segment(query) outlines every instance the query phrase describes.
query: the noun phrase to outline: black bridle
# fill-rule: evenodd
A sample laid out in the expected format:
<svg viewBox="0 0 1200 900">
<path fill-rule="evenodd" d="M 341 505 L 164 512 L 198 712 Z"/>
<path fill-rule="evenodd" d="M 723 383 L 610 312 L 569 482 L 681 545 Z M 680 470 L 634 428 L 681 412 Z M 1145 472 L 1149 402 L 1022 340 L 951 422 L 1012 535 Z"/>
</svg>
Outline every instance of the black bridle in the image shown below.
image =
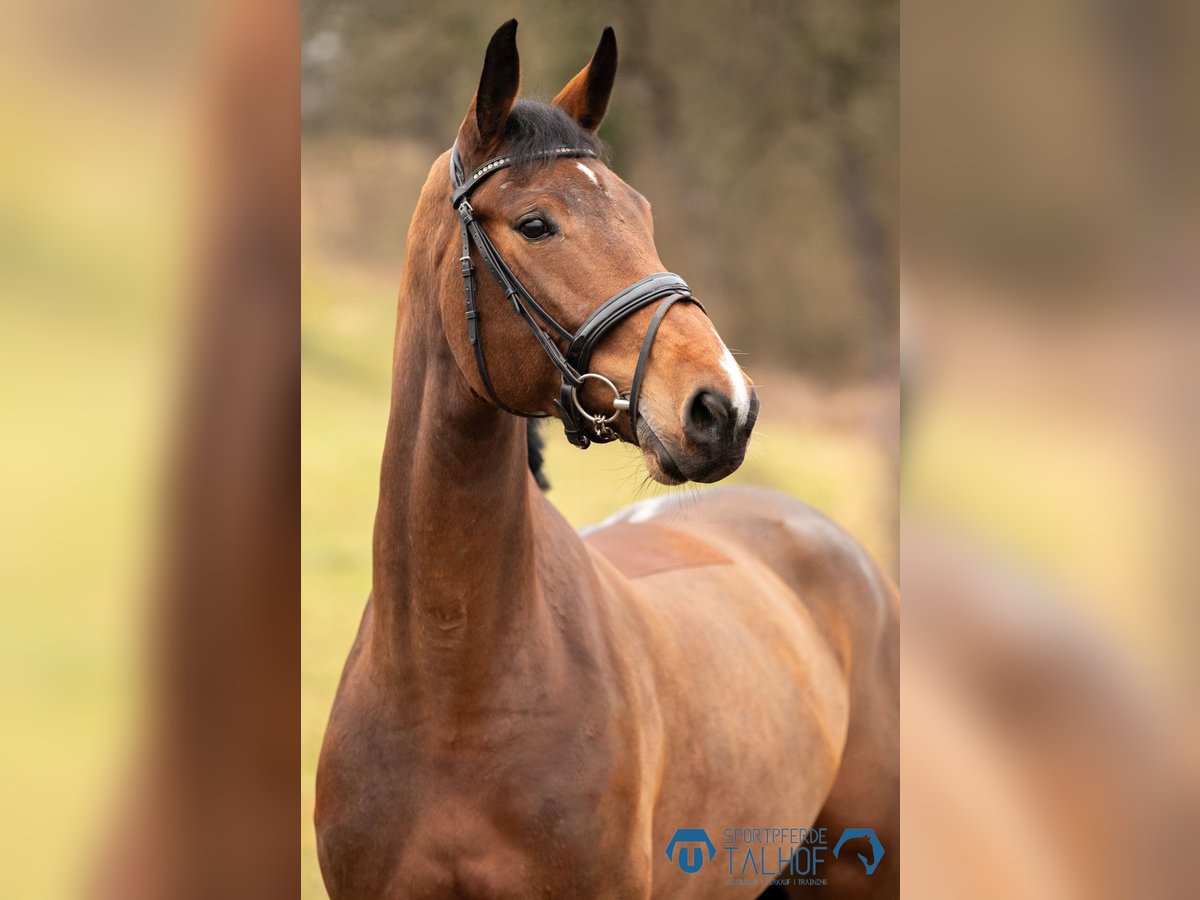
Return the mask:
<svg viewBox="0 0 1200 900">
<path fill-rule="evenodd" d="M 494 404 L 517 416 L 542 417 L 547 414 L 519 412 L 499 399 L 487 371 L 479 325 L 481 314 L 477 304 L 474 268 L 471 257 L 472 244 L 505 293 L 515 311 L 528 326 L 561 376 L 559 399 L 554 402 L 569 442 L 584 450 L 592 443 L 608 443 L 619 436 L 608 426 L 625 410 L 635 440 L 638 403 L 642 381 L 655 335 L 669 308 L 679 300 L 689 301 L 704 309 L 681 278 L 669 271 L 652 274 L 623 289 L 597 306 L 574 333 L 561 326 L 527 291 L 508 266 L 475 217 L 469 197 L 487 177 L 514 164 L 510 157 L 493 158 L 466 175 L 456 145 L 451 151 L 451 203 L 459 216 L 462 236 L 461 272 L 464 284 L 469 337 L 483 384 Z M 658 306 L 646 331 L 628 395 L 623 395 L 611 380 L 600 374 L 587 371 L 592 352 L 601 339 L 622 320 L 657 300 Z M 614 396 L 612 412 L 606 415 L 590 413 L 580 402 L 579 391 L 589 379 L 606 384 Z M 564 147 L 536 154 L 535 158 L 550 159 L 597 156 L 592 150 Z M 534 315 L 550 330 L 550 334 L 539 325 Z M 561 351 L 558 340 L 567 346 Z"/>
</svg>

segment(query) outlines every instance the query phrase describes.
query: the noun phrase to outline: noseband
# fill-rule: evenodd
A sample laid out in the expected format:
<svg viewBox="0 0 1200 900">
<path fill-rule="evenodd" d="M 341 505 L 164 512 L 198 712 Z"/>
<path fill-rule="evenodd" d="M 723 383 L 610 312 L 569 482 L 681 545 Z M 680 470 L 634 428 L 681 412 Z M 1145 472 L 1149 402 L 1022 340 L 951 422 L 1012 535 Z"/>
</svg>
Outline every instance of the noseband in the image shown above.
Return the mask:
<svg viewBox="0 0 1200 900">
<path fill-rule="evenodd" d="M 652 273 L 607 299 L 592 311 L 574 334 L 558 323 L 528 292 L 510 269 L 475 217 L 469 197 L 493 173 L 514 165 L 510 157 L 498 157 L 484 163 L 467 176 L 456 145 L 451 151 L 451 203 L 459 216 L 462 236 L 461 272 L 464 284 L 469 339 L 485 389 L 495 404 L 513 415 L 542 418 L 547 414 L 520 412 L 505 404 L 497 395 L 487 370 L 479 324 L 481 313 L 477 305 L 474 266 L 471 259 L 472 244 L 508 298 L 515 312 L 522 318 L 562 377 L 556 407 L 569 442 L 584 450 L 592 443 L 608 443 L 619 437 L 609 425 L 625 410 L 635 439 L 639 395 L 646 365 L 657 330 L 670 307 L 679 300 L 689 301 L 704 309 L 681 278 L 669 272 Z M 655 301 L 659 303 L 644 336 L 630 391 L 625 395 L 604 375 L 587 371 L 591 356 L 598 342 L 622 320 Z M 589 379 L 605 384 L 613 392 L 612 411 L 606 414 L 590 412 L 582 404 L 578 393 Z M 596 157 L 592 150 L 564 147 L 536 154 L 534 158 Z M 549 329 L 549 334 L 538 323 L 534 315 Z M 556 341 L 566 344 L 565 353 Z"/>
</svg>

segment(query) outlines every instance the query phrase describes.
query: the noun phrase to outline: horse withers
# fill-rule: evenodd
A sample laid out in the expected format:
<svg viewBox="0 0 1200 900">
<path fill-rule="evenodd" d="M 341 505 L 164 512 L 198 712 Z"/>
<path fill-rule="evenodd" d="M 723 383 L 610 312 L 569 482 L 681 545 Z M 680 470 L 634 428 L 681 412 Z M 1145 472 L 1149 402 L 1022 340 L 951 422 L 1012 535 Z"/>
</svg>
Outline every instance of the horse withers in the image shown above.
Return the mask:
<svg viewBox="0 0 1200 900">
<path fill-rule="evenodd" d="M 693 498 L 646 500 L 580 537 L 544 497 L 529 473 L 524 415 L 556 415 L 578 447 L 617 438 L 640 447 L 649 474 L 661 483 L 716 482 L 740 466 L 758 410 L 754 390 L 682 279 L 661 270 L 648 202 L 607 167 L 596 133 L 608 104 L 617 62 L 615 37 L 607 28 L 590 63 L 548 104 L 518 99 L 516 21 L 501 26 L 488 45 L 480 84 L 451 150 L 434 162 L 413 218 L 398 306 L 391 400 L 373 545 L 372 591 L 331 712 L 317 773 L 316 821 L 321 869 L 331 898 L 641 898 L 754 896 L 763 886 L 739 885 L 722 844 L 724 826 L 777 826 L 851 838 L 835 859 L 827 846 L 817 884 L 778 887 L 793 896 L 898 897 L 897 602 L 894 590 L 860 547 L 829 521 L 794 499 L 762 489 L 718 489 Z M 678 846 L 702 833 L 714 844 Z M 883 856 L 858 839 L 869 831 Z"/>
</svg>

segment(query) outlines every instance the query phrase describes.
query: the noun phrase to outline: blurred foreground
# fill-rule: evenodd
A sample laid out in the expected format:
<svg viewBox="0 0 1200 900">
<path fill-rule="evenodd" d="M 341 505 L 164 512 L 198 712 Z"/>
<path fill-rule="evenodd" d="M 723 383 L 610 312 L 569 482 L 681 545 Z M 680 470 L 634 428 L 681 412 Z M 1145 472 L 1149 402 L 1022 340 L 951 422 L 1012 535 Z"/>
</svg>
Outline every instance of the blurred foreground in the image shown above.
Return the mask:
<svg viewBox="0 0 1200 900">
<path fill-rule="evenodd" d="M 1200 286 L 1194 4 L 1055 2 L 991 6 L 920 0 L 907 7 L 902 102 L 905 125 L 903 309 L 906 367 L 902 579 L 905 600 L 902 700 L 905 895 L 929 898 L 1171 898 L 1195 895 L 1200 824 L 1197 760 L 1196 424 Z"/>
<path fill-rule="evenodd" d="M 0 38 L 0 328 L 2 335 L 4 559 L 0 569 L 0 710 L 5 738 L 0 755 L 2 895 L 27 899 L 88 896 L 129 898 L 294 896 L 296 892 L 298 597 L 298 282 L 297 21 L 289 4 L 270 1 L 254 5 L 45 4 L 5 10 Z"/>
<path fill-rule="evenodd" d="M 902 672 L 905 891 L 924 898 L 978 897 L 1113 898 L 1190 896 L 1197 872 L 1189 846 L 1200 825 L 1195 758 L 1195 591 L 1187 585 L 1179 528 L 1187 527 L 1175 506 L 1187 482 L 1152 423 L 1161 395 L 1153 382 L 1172 338 L 1162 335 L 1145 347 L 1139 323 L 1127 319 L 1115 342 L 1110 324 L 1074 318 L 1069 330 L 972 303 L 964 286 L 952 312 L 928 289 L 920 306 L 926 338 L 909 386 L 901 570 L 905 602 Z"/>
</svg>

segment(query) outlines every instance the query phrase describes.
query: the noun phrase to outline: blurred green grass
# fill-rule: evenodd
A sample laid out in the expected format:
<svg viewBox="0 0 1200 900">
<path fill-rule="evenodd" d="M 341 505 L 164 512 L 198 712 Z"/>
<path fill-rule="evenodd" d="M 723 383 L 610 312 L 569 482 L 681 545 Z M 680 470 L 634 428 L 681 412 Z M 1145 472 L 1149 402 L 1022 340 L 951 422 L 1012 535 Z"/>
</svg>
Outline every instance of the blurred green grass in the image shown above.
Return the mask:
<svg viewBox="0 0 1200 900">
<path fill-rule="evenodd" d="M 361 267 L 330 264 L 309 253 L 303 274 L 302 575 L 302 886 L 304 898 L 324 898 L 311 822 L 314 776 L 323 730 L 336 685 L 370 586 L 370 545 L 388 400 L 398 266 L 393 284 Z M 789 409 L 822 410 L 821 389 L 775 371 L 762 391 L 762 412 L 745 465 L 727 482 L 773 486 L 828 512 L 887 564 L 894 552 L 887 509 L 890 475 L 884 454 L 852 416 L 797 415 L 772 406 L 771 398 L 805 392 L 814 402 Z M 606 445 L 581 454 L 549 422 L 545 429 L 552 500 L 575 527 L 598 521 L 631 501 L 672 490 L 648 482 L 638 452 L 623 445 Z"/>
<path fill-rule="evenodd" d="M 80 895 L 87 883 L 128 774 L 130 746 L 141 709 L 147 584 L 151 575 L 161 444 L 175 373 L 172 355 L 180 328 L 175 304 L 188 210 L 180 200 L 182 137 L 171 126 L 173 114 L 153 99 L 112 109 L 82 85 L 53 81 L 43 85 L 12 77 L 0 80 L 0 104 L 7 110 L 0 148 L 0 332 L 5 338 L 0 361 L 0 403 L 5 427 L 0 449 L 0 495 L 6 515 L 0 519 L 0 707 L 5 736 L 0 751 L 0 842 L 10 859 L 0 896 L 33 900 Z"/>
</svg>

